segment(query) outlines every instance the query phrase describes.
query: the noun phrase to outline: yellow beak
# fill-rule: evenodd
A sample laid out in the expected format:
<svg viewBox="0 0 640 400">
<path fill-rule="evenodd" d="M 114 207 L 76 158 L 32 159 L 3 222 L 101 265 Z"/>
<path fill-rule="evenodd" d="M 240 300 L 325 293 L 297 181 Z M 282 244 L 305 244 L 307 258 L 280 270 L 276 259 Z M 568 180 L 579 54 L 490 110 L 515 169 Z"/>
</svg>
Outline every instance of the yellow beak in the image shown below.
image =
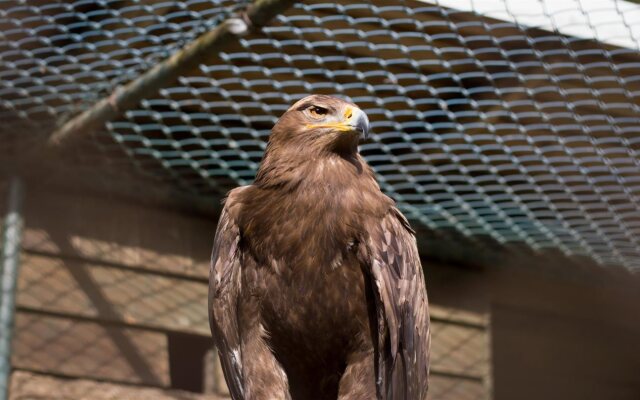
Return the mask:
<svg viewBox="0 0 640 400">
<path fill-rule="evenodd" d="M 308 128 L 331 128 L 343 132 L 357 132 L 363 136 L 363 138 L 367 138 L 369 130 L 369 121 L 367 115 L 357 107 L 347 106 L 343 112 L 343 116 L 342 121 L 329 123 L 317 124 L 312 124 L 308 125 Z"/>
</svg>

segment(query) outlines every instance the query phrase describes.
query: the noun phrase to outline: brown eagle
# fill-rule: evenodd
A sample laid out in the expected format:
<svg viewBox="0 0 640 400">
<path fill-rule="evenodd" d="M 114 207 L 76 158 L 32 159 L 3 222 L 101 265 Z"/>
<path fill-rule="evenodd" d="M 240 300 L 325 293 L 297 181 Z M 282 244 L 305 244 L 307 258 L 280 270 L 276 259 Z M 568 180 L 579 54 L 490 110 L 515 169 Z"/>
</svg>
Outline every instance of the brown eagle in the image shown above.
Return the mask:
<svg viewBox="0 0 640 400">
<path fill-rule="evenodd" d="M 352 103 L 331 96 L 313 95 L 298 101 L 279 120 L 274 127 L 254 184 L 234 189 L 228 194 L 215 236 L 210 274 L 209 301 L 210 324 L 231 396 L 236 400 L 297 400 L 348 399 L 423 400 L 427 394 L 430 340 L 427 293 L 413 231 L 392 200 L 381 192 L 371 170 L 357 151 L 359 137 L 368 135 L 369 123 L 366 114 Z"/>
</svg>

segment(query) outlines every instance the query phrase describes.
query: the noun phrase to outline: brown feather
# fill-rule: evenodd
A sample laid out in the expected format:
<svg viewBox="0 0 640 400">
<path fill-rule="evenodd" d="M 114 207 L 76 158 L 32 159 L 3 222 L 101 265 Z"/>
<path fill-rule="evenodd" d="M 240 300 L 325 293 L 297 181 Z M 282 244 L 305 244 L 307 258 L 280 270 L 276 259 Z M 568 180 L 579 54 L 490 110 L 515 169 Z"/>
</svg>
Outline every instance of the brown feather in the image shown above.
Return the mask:
<svg viewBox="0 0 640 400">
<path fill-rule="evenodd" d="M 333 125 L 353 104 L 328 96 L 310 96 L 293 105 L 280 119 L 274 128 L 254 184 L 233 190 L 228 196 L 215 239 L 210 284 L 210 316 L 212 332 L 220 353 L 226 378 L 234 399 L 284 398 L 301 399 L 349 399 L 377 397 L 381 399 L 424 399 L 426 395 L 430 338 L 426 291 L 413 231 L 390 199 L 381 192 L 372 172 L 357 151 L 357 135 L 327 128 L 314 128 L 305 110 L 311 105 L 322 107 Z"/>
</svg>

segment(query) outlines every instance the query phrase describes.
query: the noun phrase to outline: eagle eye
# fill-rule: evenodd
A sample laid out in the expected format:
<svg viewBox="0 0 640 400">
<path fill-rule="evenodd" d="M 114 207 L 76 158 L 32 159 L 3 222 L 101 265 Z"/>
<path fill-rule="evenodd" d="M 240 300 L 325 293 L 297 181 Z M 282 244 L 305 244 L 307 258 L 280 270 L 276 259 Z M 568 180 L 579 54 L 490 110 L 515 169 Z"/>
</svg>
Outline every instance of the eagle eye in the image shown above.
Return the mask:
<svg viewBox="0 0 640 400">
<path fill-rule="evenodd" d="M 308 108 L 308 112 L 312 118 L 322 118 L 328 114 L 328 110 L 329 109 L 318 106 L 312 106 Z"/>
</svg>

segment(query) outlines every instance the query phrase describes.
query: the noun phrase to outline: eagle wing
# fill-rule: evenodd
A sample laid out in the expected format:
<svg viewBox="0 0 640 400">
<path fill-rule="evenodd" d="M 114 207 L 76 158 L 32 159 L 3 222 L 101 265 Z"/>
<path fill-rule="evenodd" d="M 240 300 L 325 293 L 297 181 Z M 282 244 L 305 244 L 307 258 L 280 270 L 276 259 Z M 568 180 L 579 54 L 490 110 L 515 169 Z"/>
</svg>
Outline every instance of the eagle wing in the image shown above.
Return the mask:
<svg viewBox="0 0 640 400">
<path fill-rule="evenodd" d="M 379 398 L 386 400 L 422 400 L 426 398 L 428 382 L 430 339 L 428 302 L 423 273 L 413 231 L 405 218 L 396 208 L 392 207 L 390 212 L 379 222 L 370 226 L 366 243 L 363 263 L 370 277 L 375 301 L 375 315 L 371 315 L 371 319 L 378 322 L 373 330 L 376 335 L 375 351 L 376 363 L 376 384 Z"/>
<path fill-rule="evenodd" d="M 244 392 L 242 374 L 242 359 L 237 310 L 238 299 L 241 287 L 240 243 L 240 231 L 231 214 L 231 210 L 234 204 L 232 191 L 226 201 L 220 217 L 214 240 L 210 269 L 208 302 L 209 300 L 209 319 L 211 331 L 220 356 L 221 363 L 230 393 L 234 400 L 244 399 Z"/>
</svg>

